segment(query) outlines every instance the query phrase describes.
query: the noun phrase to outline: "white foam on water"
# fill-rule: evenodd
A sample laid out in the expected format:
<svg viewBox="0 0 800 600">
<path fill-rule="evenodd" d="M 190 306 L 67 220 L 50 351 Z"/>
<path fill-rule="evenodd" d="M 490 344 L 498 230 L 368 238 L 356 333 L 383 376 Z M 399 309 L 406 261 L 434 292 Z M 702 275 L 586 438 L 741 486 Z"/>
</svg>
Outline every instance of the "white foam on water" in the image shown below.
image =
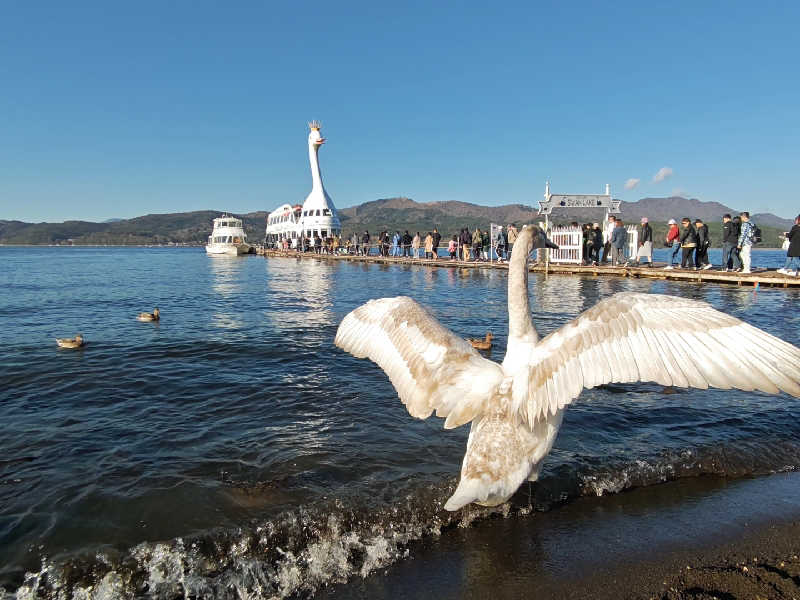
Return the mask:
<svg viewBox="0 0 800 600">
<path fill-rule="evenodd" d="M 530 488 L 522 490 L 511 502 L 490 509 L 472 504 L 451 514 L 441 508 L 454 489 L 452 480 L 417 496 L 408 495 L 395 504 L 358 513 L 337 500 L 330 505 L 299 508 L 262 523 L 227 531 L 214 531 L 186 542 L 181 537 L 170 541 L 140 544 L 120 555 L 97 554 L 94 558 L 56 563 L 44 557 L 39 572 L 27 573 L 14 600 L 88 600 L 204 598 L 259 600 L 311 595 L 324 586 L 368 575 L 410 555 L 408 543 L 427 537 L 437 537 L 446 527 L 468 527 L 487 518 L 522 517 L 580 496 L 602 496 L 635 487 L 706 474 L 732 475 L 793 470 L 800 461 L 800 451 L 794 443 L 774 446 L 755 445 L 744 452 L 740 443 L 734 453 L 723 447 L 678 450 L 645 459 L 639 458 L 614 464 L 604 463 L 600 468 L 568 469 L 557 475 L 546 475 Z M 798 455 L 796 464 L 788 456 Z"/>
</svg>

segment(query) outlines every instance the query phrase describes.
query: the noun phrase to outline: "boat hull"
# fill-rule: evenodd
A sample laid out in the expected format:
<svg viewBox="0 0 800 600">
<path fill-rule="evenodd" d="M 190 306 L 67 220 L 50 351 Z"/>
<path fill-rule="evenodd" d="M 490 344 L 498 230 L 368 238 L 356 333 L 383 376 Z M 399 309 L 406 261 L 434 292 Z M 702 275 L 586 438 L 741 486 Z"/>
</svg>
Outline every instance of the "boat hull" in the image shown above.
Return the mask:
<svg viewBox="0 0 800 600">
<path fill-rule="evenodd" d="M 250 251 L 250 246 L 247 244 L 229 244 L 212 244 L 206 245 L 206 251 L 209 255 L 232 256 L 238 256 L 248 254 Z"/>
</svg>

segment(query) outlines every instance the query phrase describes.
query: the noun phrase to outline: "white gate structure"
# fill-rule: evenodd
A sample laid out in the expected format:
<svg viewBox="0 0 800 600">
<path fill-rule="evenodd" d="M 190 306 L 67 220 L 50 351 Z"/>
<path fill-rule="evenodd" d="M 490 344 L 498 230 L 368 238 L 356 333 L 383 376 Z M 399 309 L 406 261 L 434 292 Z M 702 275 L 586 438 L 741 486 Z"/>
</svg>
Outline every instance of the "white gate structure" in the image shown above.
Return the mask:
<svg viewBox="0 0 800 600">
<path fill-rule="evenodd" d="M 548 234 L 549 239 L 554 243 L 559 246 L 559 249 L 550 249 L 550 254 L 549 258 L 550 262 L 561 263 L 583 264 L 583 233 L 580 227 L 569 226 L 551 227 Z"/>
<path fill-rule="evenodd" d="M 634 225 L 628 225 L 626 229 L 627 231 L 627 239 L 626 258 L 631 261 L 636 259 L 638 252 L 638 227 Z"/>
</svg>

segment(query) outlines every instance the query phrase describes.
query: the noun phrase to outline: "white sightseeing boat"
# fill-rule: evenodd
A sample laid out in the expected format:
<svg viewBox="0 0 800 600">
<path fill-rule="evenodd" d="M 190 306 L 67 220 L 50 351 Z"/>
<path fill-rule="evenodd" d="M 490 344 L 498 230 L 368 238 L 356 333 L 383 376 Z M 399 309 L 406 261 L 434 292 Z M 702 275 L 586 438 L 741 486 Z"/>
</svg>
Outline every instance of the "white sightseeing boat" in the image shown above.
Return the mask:
<svg viewBox="0 0 800 600">
<path fill-rule="evenodd" d="M 267 216 L 266 237 L 266 244 L 273 247 L 280 246 L 286 239 L 291 247 L 296 247 L 304 236 L 312 246 L 314 238 L 323 240 L 331 236 L 341 236 L 341 226 L 336 209 L 322 182 L 318 153 L 320 146 L 326 142 L 320 133 L 321 124 L 313 120 L 309 125 L 308 148 L 312 179 L 312 189 L 302 206 L 284 204 Z"/>
<path fill-rule="evenodd" d="M 206 246 L 206 252 L 210 255 L 223 255 L 234 256 L 246 254 L 250 252 L 251 247 L 246 241 L 246 235 L 243 228 L 243 224 L 241 219 L 225 214 L 222 216 L 213 220 L 213 229 Z"/>
<path fill-rule="evenodd" d="M 296 247 L 299 238 L 301 234 L 302 205 L 296 205 L 284 204 L 274 211 L 268 214 L 267 218 L 266 241 L 267 246 L 272 247 L 277 247 L 281 246 L 284 240 L 288 240 L 290 247 Z"/>
</svg>

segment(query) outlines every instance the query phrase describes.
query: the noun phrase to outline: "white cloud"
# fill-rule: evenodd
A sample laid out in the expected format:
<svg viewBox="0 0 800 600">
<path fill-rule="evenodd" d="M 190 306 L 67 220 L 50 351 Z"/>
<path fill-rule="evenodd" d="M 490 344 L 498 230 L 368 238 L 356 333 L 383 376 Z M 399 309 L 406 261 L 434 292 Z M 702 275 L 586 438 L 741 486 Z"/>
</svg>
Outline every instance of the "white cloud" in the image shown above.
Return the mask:
<svg viewBox="0 0 800 600">
<path fill-rule="evenodd" d="M 661 182 L 673 175 L 673 169 L 669 167 L 662 167 L 656 174 L 653 178 L 653 182 L 656 183 Z"/>
<path fill-rule="evenodd" d="M 640 178 L 630 178 L 625 182 L 624 187 L 625 190 L 631 190 L 637 187 L 640 182 Z"/>
</svg>

